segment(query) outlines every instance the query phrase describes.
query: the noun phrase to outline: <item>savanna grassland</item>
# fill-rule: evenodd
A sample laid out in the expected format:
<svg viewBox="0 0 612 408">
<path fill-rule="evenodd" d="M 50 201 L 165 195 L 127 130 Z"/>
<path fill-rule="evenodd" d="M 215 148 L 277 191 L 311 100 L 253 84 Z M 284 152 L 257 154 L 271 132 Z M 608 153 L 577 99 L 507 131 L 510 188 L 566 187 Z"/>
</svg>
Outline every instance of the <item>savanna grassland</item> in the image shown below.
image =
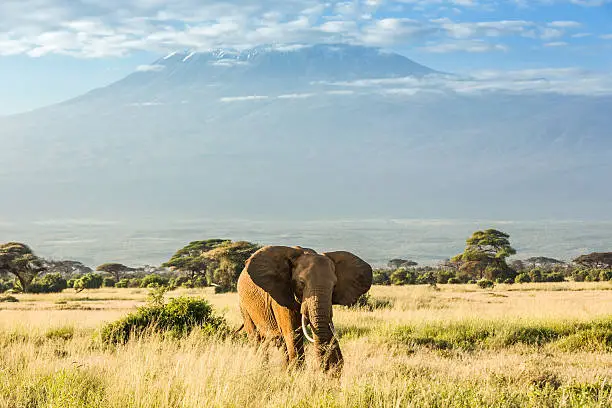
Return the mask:
<svg viewBox="0 0 612 408">
<path fill-rule="evenodd" d="M 303 370 L 287 373 L 282 369 L 280 352 L 275 351 L 268 360 L 262 351 L 242 339 L 216 339 L 197 331 L 182 339 L 154 336 L 131 340 L 127 344 L 111 347 L 100 344 L 98 332 L 104 323 L 118 319 L 146 301 L 148 289 L 104 289 L 43 295 L 18 294 L 16 303 L 0 303 L 0 407 L 391 407 L 410 406 L 457 407 L 517 407 L 612 406 L 612 283 L 563 283 L 500 285 L 483 291 L 475 285 L 372 287 L 367 308 L 334 308 L 334 318 L 345 360 L 343 375 L 339 380 L 327 377 L 310 366 Z M 237 294 L 215 294 L 209 289 L 181 289 L 166 293 L 167 298 L 182 295 L 205 297 L 234 327 L 240 326 Z"/>
</svg>

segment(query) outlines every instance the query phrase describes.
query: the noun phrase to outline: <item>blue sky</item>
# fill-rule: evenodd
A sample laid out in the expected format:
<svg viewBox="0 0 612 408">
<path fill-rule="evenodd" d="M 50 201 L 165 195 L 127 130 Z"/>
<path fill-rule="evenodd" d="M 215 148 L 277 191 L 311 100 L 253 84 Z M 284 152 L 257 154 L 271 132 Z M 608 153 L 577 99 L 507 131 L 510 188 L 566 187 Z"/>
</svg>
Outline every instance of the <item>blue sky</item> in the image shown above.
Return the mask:
<svg viewBox="0 0 612 408">
<path fill-rule="evenodd" d="M 297 43 L 342 42 L 384 47 L 401 53 L 421 63 L 442 71 L 469 74 L 476 71 L 493 70 L 497 71 L 536 70 L 579 76 L 588 71 L 608 75 L 612 68 L 612 0 L 361 0 L 355 1 L 271 0 L 256 2 L 241 0 L 216 1 L 184 0 L 1 0 L 0 8 L 0 115 L 20 112 L 64 100 L 115 81 L 164 54 L 177 49 L 203 50 L 222 47 L 242 48 L 271 43 Z"/>
</svg>

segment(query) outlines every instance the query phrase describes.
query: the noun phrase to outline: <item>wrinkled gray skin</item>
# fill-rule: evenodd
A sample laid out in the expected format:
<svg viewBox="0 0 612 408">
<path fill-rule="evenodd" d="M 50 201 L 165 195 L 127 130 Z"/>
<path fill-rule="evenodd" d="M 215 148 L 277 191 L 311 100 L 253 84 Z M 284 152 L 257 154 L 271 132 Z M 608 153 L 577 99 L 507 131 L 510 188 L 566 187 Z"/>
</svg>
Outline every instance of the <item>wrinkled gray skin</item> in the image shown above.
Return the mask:
<svg viewBox="0 0 612 408">
<path fill-rule="evenodd" d="M 351 253 L 342 251 L 318 254 L 313 250 L 297 247 L 268 246 L 257 251 L 247 262 L 238 280 L 238 289 L 241 311 L 244 321 L 244 328 L 250 338 L 263 343 L 275 344 L 285 350 L 285 362 L 290 366 L 301 366 L 304 361 L 303 333 L 301 323 L 303 315 L 312 328 L 316 352 L 319 362 L 324 370 L 342 370 L 343 360 L 338 341 L 331 330 L 333 304 L 348 305 L 354 304 L 360 296 L 368 291 L 372 283 L 372 269 L 370 265 Z"/>
</svg>

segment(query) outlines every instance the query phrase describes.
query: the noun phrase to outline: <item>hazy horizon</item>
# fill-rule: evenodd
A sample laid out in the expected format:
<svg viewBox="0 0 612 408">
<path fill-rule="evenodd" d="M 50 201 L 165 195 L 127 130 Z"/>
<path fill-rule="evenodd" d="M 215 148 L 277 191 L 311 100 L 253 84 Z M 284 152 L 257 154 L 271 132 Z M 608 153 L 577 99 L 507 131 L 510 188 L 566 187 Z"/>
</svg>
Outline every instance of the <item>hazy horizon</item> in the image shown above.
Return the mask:
<svg viewBox="0 0 612 408">
<path fill-rule="evenodd" d="M 134 223 L 92 219 L 86 220 L 44 220 L 28 223 L 10 223 L 0 220 L 0 241 L 23 241 L 30 245 L 38 255 L 54 259 L 75 259 L 92 266 L 111 261 L 137 266 L 146 264 L 157 265 L 167 260 L 177 250 L 191 241 L 213 238 L 253 241 L 265 245 L 302 245 L 320 251 L 341 249 L 354 251 L 376 266 L 382 266 L 391 258 L 411 259 L 423 264 L 434 264 L 461 252 L 469 235 L 477 229 L 496 228 L 511 234 L 511 242 L 517 251 L 516 259 L 524 259 L 533 256 L 547 256 L 568 261 L 581 254 L 607 250 L 612 238 L 612 221 L 601 222 L 567 221 L 505 221 L 388 219 L 384 220 L 271 221 L 221 220 L 183 220 Z"/>
</svg>

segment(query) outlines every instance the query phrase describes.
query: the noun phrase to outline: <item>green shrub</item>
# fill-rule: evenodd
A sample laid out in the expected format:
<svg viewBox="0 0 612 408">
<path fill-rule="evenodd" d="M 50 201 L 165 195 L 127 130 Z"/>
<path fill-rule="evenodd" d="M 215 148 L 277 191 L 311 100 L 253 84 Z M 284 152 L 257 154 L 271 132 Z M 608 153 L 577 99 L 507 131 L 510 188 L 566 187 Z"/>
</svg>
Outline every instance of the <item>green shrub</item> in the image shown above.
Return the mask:
<svg viewBox="0 0 612 408">
<path fill-rule="evenodd" d="M 585 281 L 586 275 L 587 277 L 587 272 L 584 270 L 577 269 L 572 272 L 571 277 L 575 282 L 581 282 Z"/>
<path fill-rule="evenodd" d="M 507 284 L 513 284 L 515 283 L 515 279 L 511 278 L 506 278 L 508 279 L 505 279 L 504 283 Z"/>
<path fill-rule="evenodd" d="M 131 336 L 141 336 L 154 333 L 168 333 L 173 336 L 178 337 L 184 336 L 196 328 L 202 328 L 206 333 L 226 335 L 228 331 L 228 327 L 223 317 L 215 315 L 212 307 L 206 300 L 186 297 L 181 297 L 170 300 L 167 304 L 162 304 L 158 301 L 152 302 L 145 306 L 141 307 L 136 311 L 117 321 L 108 324 L 103 327 L 101 333 L 101 340 L 107 344 L 117 344 L 127 342 Z"/>
<path fill-rule="evenodd" d="M 486 279 L 482 279 L 478 281 L 477 284 L 480 288 L 485 289 L 494 287 L 494 282 L 490 280 Z"/>
<path fill-rule="evenodd" d="M 612 270 L 602 270 L 600 273 L 600 281 L 612 281 Z"/>
<path fill-rule="evenodd" d="M 67 281 L 58 273 L 50 273 L 52 274 L 47 274 L 39 278 L 35 278 L 29 286 L 28 289 L 30 293 L 56 293 L 60 292 L 68 287 Z"/>
<path fill-rule="evenodd" d="M 3 293 L 9 290 L 14 288 L 14 284 L 12 281 L 8 281 L 8 280 L 6 281 L 0 281 L 0 293 Z"/>
<path fill-rule="evenodd" d="M 74 282 L 73 288 L 80 291 L 86 289 L 97 289 L 101 287 L 103 283 L 103 279 L 101 275 L 92 273 L 89 273 L 84 275 Z"/>
<path fill-rule="evenodd" d="M 450 278 L 447 283 L 450 284 L 460 284 L 461 282 L 461 280 L 459 278 L 455 277 L 451 278 Z"/>
<path fill-rule="evenodd" d="M 373 271 L 373 284 L 376 285 L 390 285 L 391 283 L 389 273 L 389 271 L 380 269 L 377 269 Z"/>
<path fill-rule="evenodd" d="M 115 284 L 116 289 L 117 288 L 127 288 L 129 284 L 129 279 L 124 278 L 120 280 Z"/>
<path fill-rule="evenodd" d="M 19 302 L 19 300 L 15 297 L 11 295 L 6 295 L 4 296 L 0 296 L 0 303 L 5 302 L 10 303 Z"/>
<path fill-rule="evenodd" d="M 544 282 L 543 273 L 540 269 L 537 268 L 530 270 L 528 273 L 531 282 Z"/>
<path fill-rule="evenodd" d="M 115 287 L 117 283 L 115 279 L 111 277 L 106 277 L 103 279 L 102 286 L 105 287 Z"/>
<path fill-rule="evenodd" d="M 140 288 L 141 286 L 141 279 L 137 278 L 133 278 L 128 280 L 128 288 Z"/>
<path fill-rule="evenodd" d="M 54 340 L 62 340 L 66 341 L 72 339 L 74 335 L 74 327 L 60 327 L 58 328 L 53 328 L 46 331 L 45 336 L 47 339 Z"/>
<path fill-rule="evenodd" d="M 138 285 L 142 288 L 145 288 L 157 286 L 167 286 L 169 282 L 169 279 L 161 276 L 157 274 L 149 274 L 141 279 L 140 281 L 140 285 Z"/>
<path fill-rule="evenodd" d="M 74 283 L 75 283 L 77 279 L 73 278 L 68 280 L 67 281 L 67 288 L 74 288 Z"/>
<path fill-rule="evenodd" d="M 515 279 L 515 283 L 527 283 L 531 282 L 531 278 L 528 273 L 522 273 L 518 275 L 517 276 Z"/>
<path fill-rule="evenodd" d="M 356 303 L 349 308 L 353 309 L 364 310 L 372 311 L 378 309 L 384 309 L 393 307 L 393 303 L 390 299 L 384 298 L 376 298 L 372 297 L 369 293 L 365 293 L 358 298 Z"/>
<path fill-rule="evenodd" d="M 559 272 L 554 272 L 544 275 L 543 280 L 543 281 L 548 282 L 564 282 L 565 278 L 563 274 Z"/>
</svg>

